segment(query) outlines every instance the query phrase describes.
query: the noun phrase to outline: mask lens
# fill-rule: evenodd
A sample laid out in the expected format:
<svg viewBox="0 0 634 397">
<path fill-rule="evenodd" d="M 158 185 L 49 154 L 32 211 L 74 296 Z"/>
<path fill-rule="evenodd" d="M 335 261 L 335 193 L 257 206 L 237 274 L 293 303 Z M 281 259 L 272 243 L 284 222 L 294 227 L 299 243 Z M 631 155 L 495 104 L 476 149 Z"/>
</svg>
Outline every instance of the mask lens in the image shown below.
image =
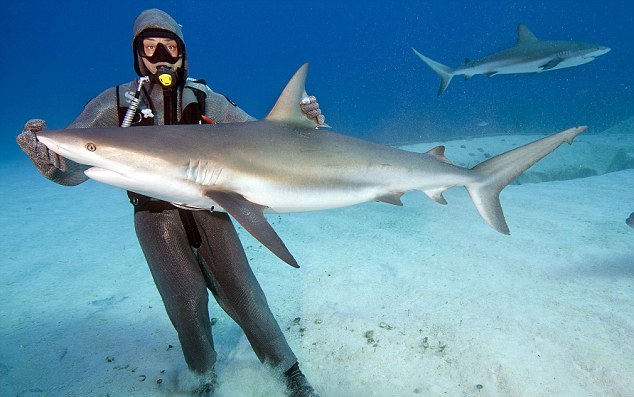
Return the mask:
<svg viewBox="0 0 634 397">
<path fill-rule="evenodd" d="M 165 62 L 173 64 L 177 62 L 182 56 L 180 49 L 177 43 L 173 44 L 177 49 L 175 57 L 168 49 L 164 43 L 152 41 L 145 41 L 145 44 L 143 38 L 140 38 L 137 48 L 140 56 L 147 59 L 152 63 Z M 169 43 L 168 46 L 172 47 Z"/>
</svg>

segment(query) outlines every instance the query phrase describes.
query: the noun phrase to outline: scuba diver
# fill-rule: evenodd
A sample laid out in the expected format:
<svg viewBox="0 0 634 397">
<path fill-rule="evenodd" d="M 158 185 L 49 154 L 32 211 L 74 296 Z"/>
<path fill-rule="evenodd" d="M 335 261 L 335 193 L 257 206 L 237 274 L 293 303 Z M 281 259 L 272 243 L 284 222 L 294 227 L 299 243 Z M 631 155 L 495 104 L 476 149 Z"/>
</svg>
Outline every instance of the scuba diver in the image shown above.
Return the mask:
<svg viewBox="0 0 634 397">
<path fill-rule="evenodd" d="M 188 368 L 196 374 L 199 382 L 191 394 L 195 396 L 212 396 L 216 387 L 215 363 L 217 358 L 212 337 L 212 329 L 208 309 L 208 289 L 219 304 L 242 329 L 260 361 L 270 366 L 285 380 L 288 397 L 319 397 L 300 369 L 297 361 L 269 307 L 264 293 L 250 267 L 233 223 L 225 212 L 195 211 L 178 208 L 169 203 L 128 191 L 129 198 L 134 207 L 134 224 L 137 236 L 168 315 L 177 333 Z M 171 16 L 157 8 L 141 12 L 134 23 L 132 44 L 135 70 L 140 78 L 106 90 L 90 101 L 68 128 L 126 127 L 178 124 L 245 122 L 256 120 L 225 96 L 211 90 L 204 81 L 188 78 L 188 61 L 181 28 Z M 37 140 L 37 132 L 45 127 L 44 120 L 30 120 L 17 138 L 18 144 L 45 177 L 61 185 L 77 185 L 88 179 L 83 172 L 87 167 L 64 158 L 50 151 Z M 323 126 L 324 118 L 315 97 L 306 97 L 300 104 L 303 114 Z"/>
</svg>

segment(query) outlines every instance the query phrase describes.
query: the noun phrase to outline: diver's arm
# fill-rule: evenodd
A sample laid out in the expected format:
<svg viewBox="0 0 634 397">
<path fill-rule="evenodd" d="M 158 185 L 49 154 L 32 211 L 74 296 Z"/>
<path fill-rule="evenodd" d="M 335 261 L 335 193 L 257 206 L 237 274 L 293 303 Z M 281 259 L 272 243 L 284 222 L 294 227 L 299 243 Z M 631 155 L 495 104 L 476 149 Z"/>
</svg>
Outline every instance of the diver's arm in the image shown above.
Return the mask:
<svg viewBox="0 0 634 397">
<path fill-rule="evenodd" d="M 73 121 L 65 128 L 100 128 L 115 127 L 119 126 L 118 105 L 117 101 L 116 86 L 106 90 L 88 102 L 85 106 L 83 112 Z"/>
<path fill-rule="evenodd" d="M 88 179 L 84 172 L 89 167 L 75 162 L 58 155 L 50 150 L 37 139 L 37 133 L 46 127 L 44 120 L 33 119 L 26 123 L 21 134 L 19 134 L 16 140 L 21 149 L 27 154 L 38 170 L 44 177 L 56 183 L 67 186 L 72 186 L 80 184 Z M 118 126 L 118 113 L 116 98 L 116 88 L 111 88 L 93 99 L 85 106 L 83 112 L 66 128 L 89 128 Z"/>
<path fill-rule="evenodd" d="M 255 121 L 256 119 L 248 114 L 234 103 L 227 97 L 212 90 L 209 87 L 205 86 L 206 97 L 205 104 L 205 115 L 218 123 L 233 123 L 240 122 Z"/>
<path fill-rule="evenodd" d="M 225 123 L 255 121 L 257 120 L 248 114 L 234 103 L 227 97 L 221 94 L 215 92 L 205 85 L 204 89 L 206 93 L 206 110 L 205 115 L 216 122 Z M 325 117 L 322 113 L 319 104 L 314 96 L 306 96 L 299 104 L 302 111 L 306 117 L 314 121 L 320 126 L 325 125 Z"/>
</svg>

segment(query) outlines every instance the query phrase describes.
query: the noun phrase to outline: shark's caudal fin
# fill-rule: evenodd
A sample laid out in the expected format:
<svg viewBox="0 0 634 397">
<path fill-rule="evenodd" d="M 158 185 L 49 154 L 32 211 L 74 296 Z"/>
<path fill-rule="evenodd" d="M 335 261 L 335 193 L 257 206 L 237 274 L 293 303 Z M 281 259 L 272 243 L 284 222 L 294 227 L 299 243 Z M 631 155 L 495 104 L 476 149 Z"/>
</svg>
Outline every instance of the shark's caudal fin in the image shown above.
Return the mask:
<svg viewBox="0 0 634 397">
<path fill-rule="evenodd" d="M 476 181 L 465 186 L 482 218 L 494 229 L 505 234 L 511 234 L 505 220 L 499 199 L 500 191 L 531 166 L 553 151 L 564 142 L 571 144 L 574 138 L 586 130 L 588 126 L 582 126 L 569 129 L 538 140 L 491 158 L 472 168 L 474 172 L 478 173 L 479 177 Z"/>
<path fill-rule="evenodd" d="M 416 50 L 412 48 L 413 52 L 435 72 L 441 79 L 441 83 L 437 95 L 439 96 L 445 91 L 454 75 L 453 69 L 449 67 L 435 61 L 421 54 Z"/>
</svg>

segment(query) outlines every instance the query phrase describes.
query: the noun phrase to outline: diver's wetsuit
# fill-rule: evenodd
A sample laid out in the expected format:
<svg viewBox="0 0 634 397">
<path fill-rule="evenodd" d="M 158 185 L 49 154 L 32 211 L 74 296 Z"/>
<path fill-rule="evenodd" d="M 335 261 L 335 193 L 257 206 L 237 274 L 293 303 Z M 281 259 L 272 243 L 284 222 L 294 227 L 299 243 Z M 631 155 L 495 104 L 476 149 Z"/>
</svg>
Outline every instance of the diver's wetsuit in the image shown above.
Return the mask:
<svg viewBox="0 0 634 397">
<path fill-rule="evenodd" d="M 165 202 L 152 199 L 140 201 L 135 207 L 134 219 L 137 235 L 170 319 L 177 331 L 186 361 L 190 369 L 203 374 L 212 371 L 216 358 L 212 338 L 208 307 L 208 289 L 212 291 L 220 305 L 242 328 L 260 360 L 284 372 L 292 368 L 297 361 L 269 308 L 266 298 L 249 265 L 235 229 L 227 213 L 213 213 L 209 211 L 187 211 L 179 209 Z M 144 86 L 142 100 L 135 122 L 143 124 L 160 124 L 192 123 L 198 120 L 180 120 L 185 106 L 182 99 L 191 93 L 179 86 L 168 93 L 156 82 Z M 111 127 L 120 125 L 121 105 L 127 94 L 137 86 L 137 81 L 106 90 L 88 103 L 81 114 L 67 128 Z M 254 119 L 222 95 L 214 92 L 202 83 L 197 88 L 206 94 L 204 114 L 216 122 L 248 122 Z M 163 29 L 174 33 L 183 40 L 180 28 L 171 17 L 159 10 L 148 10 L 141 14 L 135 23 L 134 30 L 135 37 L 146 28 Z M 76 185 L 88 179 L 82 171 L 86 168 L 64 158 L 63 172 L 58 170 L 47 177 L 61 184 Z M 135 53 L 135 67 L 140 76 L 148 73 Z M 197 230 L 200 246 L 196 250 L 192 245 L 192 230 Z M 185 79 L 188 70 L 185 57 L 180 79 Z M 141 110 L 152 109 L 152 116 L 143 118 Z M 176 100 L 165 106 L 167 95 Z M 191 224 L 189 237 L 185 225 Z"/>
</svg>

